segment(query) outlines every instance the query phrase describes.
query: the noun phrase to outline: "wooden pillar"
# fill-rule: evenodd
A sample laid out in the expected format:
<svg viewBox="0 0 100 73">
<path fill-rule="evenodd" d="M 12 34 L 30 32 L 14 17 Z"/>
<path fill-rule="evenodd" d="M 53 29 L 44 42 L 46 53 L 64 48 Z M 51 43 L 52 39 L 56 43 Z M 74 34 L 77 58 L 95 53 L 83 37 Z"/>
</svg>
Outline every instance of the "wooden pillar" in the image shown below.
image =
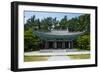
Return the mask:
<svg viewBox="0 0 100 73">
<path fill-rule="evenodd" d="M 45 42 L 45 49 L 49 48 L 48 47 L 48 42 Z"/>
<path fill-rule="evenodd" d="M 71 46 L 70 41 L 68 41 L 68 47 L 70 50 Z"/>
<path fill-rule="evenodd" d="M 57 48 L 57 43 L 58 42 L 54 41 L 54 48 Z"/>
<path fill-rule="evenodd" d="M 73 48 L 73 41 L 69 41 L 69 47 L 70 49 Z"/>
<path fill-rule="evenodd" d="M 73 48 L 73 41 L 71 41 L 71 48 Z"/>
<path fill-rule="evenodd" d="M 62 42 L 62 48 L 65 48 L 65 42 Z"/>
</svg>

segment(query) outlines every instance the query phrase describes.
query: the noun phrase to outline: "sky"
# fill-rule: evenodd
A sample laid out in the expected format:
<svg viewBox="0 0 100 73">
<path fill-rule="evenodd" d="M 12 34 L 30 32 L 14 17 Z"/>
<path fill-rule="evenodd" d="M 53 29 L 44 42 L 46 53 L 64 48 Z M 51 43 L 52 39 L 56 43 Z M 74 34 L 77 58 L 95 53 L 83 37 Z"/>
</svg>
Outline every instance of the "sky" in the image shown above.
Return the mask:
<svg viewBox="0 0 100 73">
<path fill-rule="evenodd" d="M 61 20 L 64 16 L 67 16 L 68 20 L 79 16 L 83 14 L 81 13 L 69 13 L 55 12 L 41 12 L 37 11 L 39 12 L 35 11 L 24 11 L 24 23 L 26 23 L 28 19 L 30 19 L 34 14 L 37 20 L 39 17 L 40 20 L 46 18 L 46 17 L 50 17 L 55 18 L 56 16 L 57 20 Z"/>
</svg>

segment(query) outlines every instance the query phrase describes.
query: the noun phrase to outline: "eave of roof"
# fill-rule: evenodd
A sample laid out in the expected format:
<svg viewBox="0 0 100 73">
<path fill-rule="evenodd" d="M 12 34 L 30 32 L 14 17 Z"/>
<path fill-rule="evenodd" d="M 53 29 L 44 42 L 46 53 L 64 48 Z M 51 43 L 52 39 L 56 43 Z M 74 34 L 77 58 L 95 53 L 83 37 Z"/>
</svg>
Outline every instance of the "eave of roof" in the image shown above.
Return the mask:
<svg viewBox="0 0 100 73">
<path fill-rule="evenodd" d="M 35 34 L 42 40 L 73 40 L 77 38 L 79 36 L 84 34 L 84 32 L 69 32 L 65 30 L 58 30 L 60 31 L 55 30 L 55 31 L 48 32 L 34 31 Z"/>
</svg>

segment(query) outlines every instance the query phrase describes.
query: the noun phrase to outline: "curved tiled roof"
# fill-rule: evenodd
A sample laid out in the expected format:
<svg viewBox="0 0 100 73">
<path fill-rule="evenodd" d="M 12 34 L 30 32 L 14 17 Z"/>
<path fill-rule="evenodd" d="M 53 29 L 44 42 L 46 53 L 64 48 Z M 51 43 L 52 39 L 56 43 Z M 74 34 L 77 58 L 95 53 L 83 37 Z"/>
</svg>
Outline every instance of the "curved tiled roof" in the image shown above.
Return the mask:
<svg viewBox="0 0 100 73">
<path fill-rule="evenodd" d="M 66 30 L 52 30 L 51 32 L 47 32 L 37 31 L 34 32 L 40 39 L 45 40 L 73 40 L 79 36 L 85 33 L 83 32 L 69 32 Z"/>
<path fill-rule="evenodd" d="M 69 32 L 65 30 L 54 30 L 50 32 L 44 32 L 46 33 L 42 32 L 45 34 L 50 35 L 75 35 L 83 33 L 84 32 Z"/>
</svg>

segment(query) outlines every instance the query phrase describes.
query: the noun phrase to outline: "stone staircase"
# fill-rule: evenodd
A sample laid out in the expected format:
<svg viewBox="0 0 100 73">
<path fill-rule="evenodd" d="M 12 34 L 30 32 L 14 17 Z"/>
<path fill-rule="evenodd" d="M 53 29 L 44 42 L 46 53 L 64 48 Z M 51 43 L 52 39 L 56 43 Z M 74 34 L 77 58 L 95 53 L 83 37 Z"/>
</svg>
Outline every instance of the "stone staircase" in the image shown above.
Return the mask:
<svg viewBox="0 0 100 73">
<path fill-rule="evenodd" d="M 66 52 L 66 49 L 42 49 L 44 50 L 40 50 L 40 52 L 46 53 L 50 52 L 49 53 L 55 52 L 56 53 L 62 52 Z"/>
</svg>

